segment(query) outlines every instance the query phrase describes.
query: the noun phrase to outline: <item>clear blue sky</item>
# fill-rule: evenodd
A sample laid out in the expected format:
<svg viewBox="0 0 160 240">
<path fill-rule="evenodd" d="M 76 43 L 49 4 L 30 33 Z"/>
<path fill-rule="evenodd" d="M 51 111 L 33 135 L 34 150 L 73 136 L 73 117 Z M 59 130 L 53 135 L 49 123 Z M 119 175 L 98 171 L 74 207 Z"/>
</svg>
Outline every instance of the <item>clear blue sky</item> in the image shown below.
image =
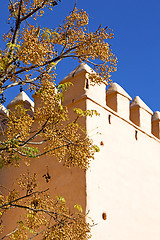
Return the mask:
<svg viewBox="0 0 160 240">
<path fill-rule="evenodd" d="M 108 26 L 113 29 L 115 38 L 112 42 L 112 48 L 119 60 L 117 72 L 113 74 L 112 78 L 113 82 L 119 83 L 133 99 L 138 94 L 146 104 L 154 111 L 160 110 L 160 0 L 112 0 L 108 1 L 104 0 L 99 1 L 95 0 L 77 0 L 77 8 L 82 8 L 88 12 L 90 19 L 89 29 L 92 31 L 96 29 L 101 23 L 105 26 Z M 54 8 L 54 12 L 47 11 L 47 14 L 41 20 L 42 27 L 55 27 L 62 22 L 65 17 L 73 8 L 75 1 L 73 0 L 62 0 L 60 4 Z M 7 25 L 7 18 L 8 12 L 7 8 L 8 0 L 0 0 L 0 45 L 2 45 L 2 36 L 3 32 L 7 32 L 9 25 Z M 57 80 L 58 82 L 77 66 L 77 62 L 69 61 L 68 63 L 65 59 L 65 62 L 58 65 L 57 70 L 58 75 Z M 11 100 L 15 97 L 17 93 L 13 91 L 8 91 L 9 96 L 9 100 Z"/>
</svg>

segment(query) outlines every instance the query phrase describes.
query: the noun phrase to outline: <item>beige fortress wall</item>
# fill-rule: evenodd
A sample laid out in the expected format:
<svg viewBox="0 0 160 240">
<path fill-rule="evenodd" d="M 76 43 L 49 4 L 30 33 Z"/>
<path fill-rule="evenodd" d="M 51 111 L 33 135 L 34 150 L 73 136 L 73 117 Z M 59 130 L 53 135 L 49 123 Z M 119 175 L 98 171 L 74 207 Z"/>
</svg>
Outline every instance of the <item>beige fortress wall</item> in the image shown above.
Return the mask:
<svg viewBox="0 0 160 240">
<path fill-rule="evenodd" d="M 68 88 L 68 91 L 64 93 L 64 104 L 68 106 L 70 119 L 74 119 L 73 109 L 80 106 L 83 110 L 92 109 L 98 110 L 100 116 L 81 118 L 80 122 L 83 127 L 87 129 L 89 135 L 100 148 L 100 152 L 96 154 L 95 159 L 91 164 L 91 168 L 86 172 L 79 169 L 67 169 L 53 159 L 46 157 L 32 160 L 32 172 L 37 172 L 41 190 L 49 187 L 52 196 L 60 195 L 65 197 L 70 208 L 77 203 L 81 204 L 83 208 L 90 211 L 89 215 L 94 220 L 96 225 L 92 228 L 92 240 L 156 240 L 160 240 L 160 112 L 153 113 L 143 101 L 137 96 L 130 105 L 131 98 L 118 84 L 114 84 L 108 89 L 106 95 L 105 86 L 91 86 L 88 80 L 88 73 L 93 71 L 86 64 L 81 64 L 61 82 L 72 81 L 74 85 Z M 20 169 L 12 168 L 0 170 L 0 184 L 10 187 L 14 186 L 18 174 L 27 170 L 26 166 L 22 165 Z M 46 173 L 47 165 L 51 176 L 51 181 L 47 184 L 42 176 Z M 7 225 L 12 230 L 13 219 L 6 219 Z M 107 213 L 107 219 L 103 221 L 102 214 Z M 26 104 L 25 100 L 29 98 L 24 97 L 22 102 Z"/>
<path fill-rule="evenodd" d="M 97 225 L 92 228 L 93 240 L 101 239 L 102 240 L 160 240 L 160 142 L 159 137 L 160 130 L 159 126 L 160 118 L 159 111 L 152 116 L 152 112 L 138 96 L 130 103 L 131 97 L 117 84 L 113 84 L 107 91 L 107 106 L 105 96 L 105 86 L 97 86 L 93 87 L 89 84 L 89 89 L 86 89 L 86 79 L 89 77 L 87 73 L 92 71 L 85 65 L 80 65 L 61 82 L 70 81 L 74 84 L 65 95 L 66 103 L 70 109 L 75 107 L 77 102 L 86 103 L 86 109 L 95 109 L 100 113 L 100 117 L 87 117 L 86 126 L 89 135 L 100 148 L 100 152 L 96 154 L 95 160 L 91 163 L 91 167 L 86 174 L 87 200 L 87 208 L 90 212 L 89 216 L 92 217 Z M 102 214 L 107 213 L 107 219 L 103 221 Z M 150 131 L 154 129 L 154 136 Z"/>
</svg>

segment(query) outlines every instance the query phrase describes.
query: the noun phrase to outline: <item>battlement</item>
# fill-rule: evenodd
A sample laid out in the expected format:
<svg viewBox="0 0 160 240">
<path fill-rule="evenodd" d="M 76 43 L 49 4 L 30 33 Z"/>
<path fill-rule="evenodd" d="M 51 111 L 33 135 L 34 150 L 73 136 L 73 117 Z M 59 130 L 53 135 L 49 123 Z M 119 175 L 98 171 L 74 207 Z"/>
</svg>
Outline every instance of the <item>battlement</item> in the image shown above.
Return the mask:
<svg viewBox="0 0 160 240">
<path fill-rule="evenodd" d="M 64 92 L 64 104 L 69 106 L 70 105 L 75 105 L 77 101 L 89 99 L 109 111 L 131 124 L 143 131 L 147 134 L 155 136 L 157 140 L 160 139 L 160 113 L 158 110 L 153 114 L 152 110 L 145 104 L 139 96 L 137 96 L 131 101 L 132 99 L 129 95 L 121 86 L 116 83 L 112 83 L 110 87 L 106 91 L 106 87 L 104 84 L 98 85 L 92 85 L 89 81 L 89 74 L 96 73 L 87 64 L 83 63 L 77 67 L 62 80 L 61 83 L 70 82 L 74 85 L 69 86 L 66 92 Z M 21 92 L 8 104 L 7 108 L 13 110 L 16 105 L 23 105 L 27 109 L 32 109 L 29 111 L 34 112 L 34 105 L 37 107 L 38 101 L 35 97 L 35 105 L 25 92 Z M 0 115 L 3 115 L 7 113 L 7 109 L 2 106 L 1 107 Z"/>
<path fill-rule="evenodd" d="M 82 63 L 63 79 L 61 83 L 71 82 L 74 84 L 68 88 L 68 92 L 67 90 L 64 94 L 64 102 L 66 105 L 75 104 L 75 102 L 87 98 L 95 102 L 108 110 L 110 110 L 118 116 L 122 118 L 129 123 L 132 123 L 140 129 L 150 135 L 154 135 L 156 138 L 160 139 L 160 113 L 157 111 L 153 114 L 152 110 L 145 104 L 139 96 L 135 97 L 131 103 L 132 98 L 129 95 L 121 86 L 116 83 L 112 83 L 112 85 L 106 91 L 106 87 L 104 84 L 92 86 L 89 82 L 88 74 L 93 73 L 93 70 L 86 64 Z"/>
</svg>

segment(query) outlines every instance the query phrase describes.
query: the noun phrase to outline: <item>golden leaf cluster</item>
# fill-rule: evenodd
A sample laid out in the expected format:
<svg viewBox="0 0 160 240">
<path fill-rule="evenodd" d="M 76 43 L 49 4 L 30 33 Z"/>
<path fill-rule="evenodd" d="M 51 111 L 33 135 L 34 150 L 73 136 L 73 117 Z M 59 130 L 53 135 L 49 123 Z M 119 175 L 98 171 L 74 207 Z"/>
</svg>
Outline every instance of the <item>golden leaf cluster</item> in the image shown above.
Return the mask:
<svg viewBox="0 0 160 240">
<path fill-rule="evenodd" d="M 1 58 L 0 63 L 0 82 L 2 83 L 1 90 L 4 90 L 10 86 L 8 80 L 19 83 L 22 82 L 23 84 L 30 83 L 34 86 L 36 81 L 41 79 L 46 74 L 50 74 L 54 72 L 57 63 L 65 58 L 71 57 L 78 60 L 80 62 L 86 62 L 92 65 L 97 74 L 91 74 L 90 78 L 93 83 L 107 83 L 111 76 L 111 72 L 116 71 L 117 59 L 111 50 L 110 45 L 107 41 L 113 38 L 113 32 L 107 27 L 102 27 L 101 24 L 95 32 L 90 32 L 88 27 L 89 19 L 88 14 L 83 10 L 79 10 L 75 7 L 71 13 L 66 18 L 62 24 L 57 27 L 52 29 L 36 27 L 32 24 L 28 22 L 24 26 L 23 22 L 30 17 L 30 14 L 35 11 L 37 12 L 44 7 L 52 5 L 52 1 L 37 0 L 39 1 L 33 1 L 22 1 L 21 8 L 18 8 L 20 12 L 19 18 L 16 18 L 17 26 L 14 32 L 10 32 L 5 37 L 8 47 L 4 50 L 0 49 L 0 54 Z M 35 7 L 39 5 L 39 9 Z"/>
<path fill-rule="evenodd" d="M 89 32 L 89 16 L 84 10 L 80 10 L 75 6 L 73 10 L 65 19 L 62 23 L 52 29 L 47 28 L 43 28 L 34 21 L 45 13 L 45 7 L 52 10 L 61 0 L 9 0 L 9 20 L 12 24 L 9 32 L 3 35 L 3 40 L 6 45 L 4 49 L 0 47 L 0 95 L 7 89 L 20 85 L 27 85 L 33 91 L 39 103 L 35 108 L 34 114 L 30 108 L 26 110 L 22 104 L 18 106 L 7 115 L 3 115 L 1 120 L 0 163 L 0 168 L 12 165 L 19 166 L 22 159 L 28 165 L 32 158 L 38 158 L 44 155 L 50 155 L 67 167 L 78 167 L 85 170 L 88 169 L 90 162 L 94 157 L 94 153 L 99 151 L 99 147 L 94 145 L 87 135 L 86 131 L 77 123 L 80 117 L 92 116 L 93 114 L 98 115 L 97 111 L 83 111 L 79 109 L 75 109 L 75 119 L 71 122 L 69 121 L 67 108 L 63 105 L 63 91 L 67 89 L 67 84 L 61 84 L 56 87 L 56 67 L 59 62 L 70 57 L 79 61 L 87 63 L 95 69 L 89 76 L 90 80 L 92 84 L 109 83 L 112 72 L 116 71 L 117 59 L 112 52 L 109 42 L 113 37 L 113 32 L 107 27 L 100 26 L 95 32 Z M 9 194 L 0 194 L 0 219 L 12 209 L 22 209 L 26 212 L 24 218 L 19 220 L 15 229 L 3 238 L 18 239 L 30 239 L 29 236 L 35 237 L 42 233 L 43 239 L 89 239 L 90 226 L 85 221 L 85 214 L 82 214 L 81 208 L 77 203 L 75 212 L 70 214 L 63 197 L 58 197 L 54 200 L 49 197 L 48 190 L 37 190 L 36 175 L 31 176 L 27 175 L 22 177 L 17 181 L 21 190 L 7 190 Z M 0 227 L 2 230 L 2 222 Z"/>
</svg>

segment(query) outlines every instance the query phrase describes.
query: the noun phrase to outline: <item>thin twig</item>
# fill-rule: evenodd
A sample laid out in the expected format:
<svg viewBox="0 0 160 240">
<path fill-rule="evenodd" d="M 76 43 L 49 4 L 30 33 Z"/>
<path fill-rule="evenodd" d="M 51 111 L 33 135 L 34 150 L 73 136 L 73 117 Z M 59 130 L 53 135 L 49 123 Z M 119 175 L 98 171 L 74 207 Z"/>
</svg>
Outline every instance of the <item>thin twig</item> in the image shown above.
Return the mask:
<svg viewBox="0 0 160 240">
<path fill-rule="evenodd" d="M 12 40 L 12 44 L 16 44 L 17 38 L 19 32 L 21 21 L 20 20 L 21 10 L 22 4 L 22 0 L 20 0 L 18 13 L 18 17 L 16 21 L 16 25 L 14 33 Z"/>
<path fill-rule="evenodd" d="M 50 117 L 46 120 L 46 122 L 42 125 L 41 129 L 37 132 L 31 137 L 24 142 L 22 142 L 24 143 L 19 146 L 24 146 L 30 141 L 37 137 L 44 129 L 48 122 Z"/>
<path fill-rule="evenodd" d="M 47 226 L 47 228 L 35 234 L 26 240 L 30 240 L 37 236 L 41 234 L 49 228 Z"/>
<path fill-rule="evenodd" d="M 12 235 L 13 234 L 19 229 L 17 227 L 15 230 L 10 233 L 5 235 L 5 236 L 1 238 L 1 240 Z"/>
<path fill-rule="evenodd" d="M 44 7 L 45 3 L 46 3 L 50 0 L 44 0 L 40 5 L 35 8 L 25 16 L 20 19 L 21 21 L 21 22 L 25 20 L 31 16 L 39 10 Z"/>
<path fill-rule="evenodd" d="M 0 205 L 0 209 L 2 209 L 7 206 L 13 204 L 13 203 L 21 200 L 29 197 L 33 195 L 43 193 L 49 190 L 49 188 L 46 189 L 41 191 L 36 191 L 31 193 L 27 195 L 25 195 L 16 199 L 4 204 Z"/>
</svg>

